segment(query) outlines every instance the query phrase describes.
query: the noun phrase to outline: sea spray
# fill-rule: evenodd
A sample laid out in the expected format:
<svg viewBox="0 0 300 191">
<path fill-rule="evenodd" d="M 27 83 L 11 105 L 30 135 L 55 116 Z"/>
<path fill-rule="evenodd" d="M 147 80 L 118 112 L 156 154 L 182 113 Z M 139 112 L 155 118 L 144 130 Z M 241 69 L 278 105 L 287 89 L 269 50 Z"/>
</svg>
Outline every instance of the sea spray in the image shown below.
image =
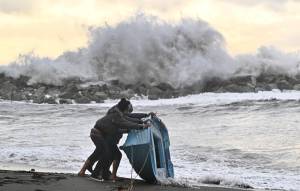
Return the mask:
<svg viewBox="0 0 300 191">
<path fill-rule="evenodd" d="M 236 62 L 237 62 L 239 66 L 236 72 L 241 75 L 251 75 L 255 76 L 266 75 L 278 75 L 283 74 L 291 76 L 297 76 L 300 72 L 300 53 L 284 53 L 274 47 L 267 47 L 263 46 L 258 49 L 255 55 L 246 54 L 242 55 L 238 55 L 236 58 Z"/>
<path fill-rule="evenodd" d="M 121 22 L 115 26 L 108 26 L 108 25 L 90 29 L 88 46 L 73 52 L 66 52 L 56 59 L 40 58 L 32 54 L 24 55 L 10 65 L 5 67 L 1 67 L 0 71 L 5 72 L 8 76 L 18 77 L 21 75 L 31 76 L 29 83 L 61 84 L 64 78 L 73 77 L 78 77 L 83 80 L 98 81 L 104 81 L 112 79 L 118 79 L 123 82 L 130 84 L 138 82 L 154 82 L 158 83 L 165 82 L 169 83 L 176 87 L 190 85 L 206 78 L 216 76 L 221 77 L 230 76 L 235 70 L 235 65 L 233 60 L 224 47 L 224 40 L 222 35 L 203 21 L 198 19 L 183 19 L 177 23 L 169 23 L 154 17 L 139 14 L 126 21 Z"/>
</svg>

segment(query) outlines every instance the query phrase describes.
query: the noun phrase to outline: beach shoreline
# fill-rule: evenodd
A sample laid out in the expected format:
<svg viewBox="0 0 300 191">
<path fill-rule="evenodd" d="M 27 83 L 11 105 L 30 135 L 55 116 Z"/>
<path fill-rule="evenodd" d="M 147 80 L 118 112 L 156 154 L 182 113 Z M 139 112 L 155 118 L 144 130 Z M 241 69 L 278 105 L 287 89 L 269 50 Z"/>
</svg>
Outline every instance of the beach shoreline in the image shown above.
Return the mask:
<svg viewBox="0 0 300 191">
<path fill-rule="evenodd" d="M 122 179 L 119 181 L 114 182 L 106 181 L 97 181 L 90 178 L 88 176 L 84 177 L 79 177 L 75 174 L 71 173 L 63 173 L 37 172 L 33 170 L 31 171 L 22 171 L 4 170 L 0 170 L 0 191 L 15 191 L 19 190 L 38 191 L 45 191 L 52 190 L 61 191 L 87 190 L 91 191 L 96 190 L 110 191 L 117 190 L 121 191 L 124 190 L 128 190 L 131 180 L 127 178 Z M 159 185 L 149 184 L 141 180 L 134 180 L 133 186 L 133 190 L 156 191 L 162 190 L 166 191 L 173 190 L 192 191 L 196 190 L 209 191 L 241 191 L 247 189 L 227 188 L 219 186 L 202 186 L 195 188 L 188 187 L 177 185 Z M 251 188 L 246 190 L 252 190 Z"/>
</svg>

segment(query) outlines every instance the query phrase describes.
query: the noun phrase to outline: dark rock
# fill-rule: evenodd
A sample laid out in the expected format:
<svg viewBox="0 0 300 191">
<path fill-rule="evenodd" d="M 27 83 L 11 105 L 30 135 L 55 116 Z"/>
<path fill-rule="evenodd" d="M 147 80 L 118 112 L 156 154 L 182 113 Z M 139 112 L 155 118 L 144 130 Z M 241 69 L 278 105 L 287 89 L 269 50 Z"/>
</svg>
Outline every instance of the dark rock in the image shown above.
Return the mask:
<svg viewBox="0 0 300 191">
<path fill-rule="evenodd" d="M 4 73 L 0 73 L 0 82 L 6 77 Z"/>
<path fill-rule="evenodd" d="M 149 94 L 148 93 L 148 91 L 151 87 L 150 85 L 143 83 L 139 83 L 135 84 L 131 86 L 127 87 L 129 86 L 126 87 L 132 89 L 136 94 L 140 96 L 145 95 Z"/>
<path fill-rule="evenodd" d="M 68 99 L 60 99 L 59 102 L 59 104 L 72 104 L 72 100 Z"/>
<path fill-rule="evenodd" d="M 293 89 L 299 91 L 300 91 L 300 84 L 297 84 L 293 86 Z"/>
<path fill-rule="evenodd" d="M 39 87 L 39 88 L 35 90 L 34 94 L 37 96 L 44 96 L 46 91 L 46 87 Z"/>
<path fill-rule="evenodd" d="M 156 99 L 156 97 L 161 98 L 171 98 L 173 97 L 173 93 L 175 90 L 176 89 L 169 84 L 167 83 L 161 83 L 149 89 L 149 93 L 148 93 L 151 99 Z"/>
<path fill-rule="evenodd" d="M 292 86 L 293 86 L 300 83 L 300 79 L 296 79 L 298 78 L 295 76 L 286 76 L 285 80 Z"/>
<path fill-rule="evenodd" d="M 170 84 L 166 83 L 158 83 L 160 84 L 157 85 L 155 86 L 163 91 L 172 90 L 174 90 L 174 89 Z"/>
<path fill-rule="evenodd" d="M 77 98 L 76 97 L 75 102 L 81 104 L 86 104 L 91 102 L 91 101 L 88 97 L 82 96 L 82 97 Z"/>
<path fill-rule="evenodd" d="M 95 97 L 95 98 L 91 100 L 94 101 L 97 103 L 104 103 L 104 99 L 99 98 Z"/>
<path fill-rule="evenodd" d="M 60 98 L 69 99 L 73 99 L 77 96 L 76 95 L 78 92 L 79 91 L 77 85 L 75 83 L 71 83 L 66 86 L 61 89 L 63 89 L 63 93 L 59 95 Z"/>
<path fill-rule="evenodd" d="M 177 92 L 176 95 L 174 90 L 166 90 L 168 91 L 163 91 L 163 92 L 160 98 L 164 98 L 165 99 L 169 98 L 178 97 L 179 94 Z"/>
<path fill-rule="evenodd" d="M 126 85 L 120 81 L 116 79 L 117 80 L 112 80 L 109 82 L 110 86 L 115 87 L 117 87 L 121 89 L 121 90 L 125 90 L 127 85 Z"/>
<path fill-rule="evenodd" d="M 58 97 L 61 92 L 59 91 L 59 87 L 52 87 L 47 89 L 47 94 L 51 96 L 52 97 Z"/>
<path fill-rule="evenodd" d="M 117 87 L 109 87 L 108 94 L 108 96 L 112 99 L 117 99 L 122 98 L 121 94 L 120 94 L 122 90 L 121 88 Z"/>
<path fill-rule="evenodd" d="M 22 92 L 18 91 L 14 91 L 16 92 L 13 92 L 12 96 L 12 100 L 16 101 L 20 101 L 27 100 L 26 95 Z"/>
<path fill-rule="evenodd" d="M 256 80 L 257 82 L 262 83 L 268 84 L 269 83 L 275 83 L 276 81 L 276 77 L 275 75 L 271 75 L 263 74 L 259 76 L 256 78 Z"/>
<path fill-rule="evenodd" d="M 112 86 L 118 86 L 120 83 L 121 82 L 117 79 L 109 81 Z"/>
<path fill-rule="evenodd" d="M 132 89 L 127 89 L 129 90 L 121 91 L 120 93 L 120 97 L 123 97 L 129 99 L 133 97 L 134 97 L 135 93 Z"/>
<path fill-rule="evenodd" d="M 78 77 L 72 77 L 64 79 L 62 83 L 63 83 L 64 86 L 69 86 L 71 84 L 81 84 L 82 82 L 80 78 Z"/>
<path fill-rule="evenodd" d="M 164 92 L 160 89 L 156 87 L 152 87 L 152 89 L 151 87 L 148 93 L 148 99 L 151 100 L 156 100 L 160 98 L 163 93 Z"/>
<path fill-rule="evenodd" d="M 243 85 L 232 84 L 228 85 L 224 87 L 223 88 L 228 92 L 240 92 L 238 93 L 247 92 L 253 92 L 254 90 L 254 88 L 249 86 L 250 85 Z"/>
<path fill-rule="evenodd" d="M 215 93 L 224 93 L 228 91 L 223 87 L 221 87 L 219 88 L 218 89 L 213 92 Z"/>
<path fill-rule="evenodd" d="M 91 101 L 95 101 L 97 103 L 103 103 L 105 99 L 106 100 L 108 98 L 107 94 L 104 92 L 97 92 L 93 95 L 87 95 Z"/>
<path fill-rule="evenodd" d="M 97 97 L 100 99 L 105 100 L 108 98 L 107 94 L 104 92 L 96 92 L 95 95 Z"/>
<path fill-rule="evenodd" d="M 273 85 L 271 86 L 268 84 L 261 82 L 257 82 L 256 86 L 255 87 L 255 92 L 260 91 L 271 91 L 272 90 L 274 86 Z M 273 89 L 277 89 L 277 85 L 276 88 Z"/>
<path fill-rule="evenodd" d="M 37 103 L 39 104 L 44 103 L 45 97 L 45 95 L 46 87 L 38 87 L 40 88 L 36 89 L 33 95 L 33 103 Z"/>
<path fill-rule="evenodd" d="M 79 89 L 82 95 L 86 96 L 93 95 L 97 92 L 102 91 L 102 88 L 98 85 L 90 85 L 90 86 L 83 88 L 81 88 Z"/>
<path fill-rule="evenodd" d="M 105 84 L 101 86 L 101 91 L 108 92 L 109 89 L 107 85 Z"/>
<path fill-rule="evenodd" d="M 27 84 L 30 78 L 31 77 L 21 75 L 18 79 L 15 80 L 15 85 L 20 88 L 28 87 L 27 86 Z"/>
<path fill-rule="evenodd" d="M 216 91 L 221 87 L 225 85 L 225 81 L 220 78 L 212 78 L 204 82 L 203 89 L 204 92 L 214 92 Z"/>
<path fill-rule="evenodd" d="M 286 80 L 280 80 L 280 81 L 276 83 L 278 88 L 281 90 L 288 90 L 293 89 L 293 85 L 292 85 Z"/>
<path fill-rule="evenodd" d="M 3 99 L 12 100 L 13 98 L 14 92 L 16 92 L 17 88 L 15 85 L 8 81 L 4 82 L 0 87 L 0 95 Z"/>
<path fill-rule="evenodd" d="M 57 104 L 56 99 L 52 97 L 47 97 L 44 99 L 44 103 L 51 104 Z"/>
<path fill-rule="evenodd" d="M 44 103 L 44 99 L 45 101 L 44 97 L 34 97 L 33 99 L 33 103 L 35 103 L 39 104 Z"/>
</svg>

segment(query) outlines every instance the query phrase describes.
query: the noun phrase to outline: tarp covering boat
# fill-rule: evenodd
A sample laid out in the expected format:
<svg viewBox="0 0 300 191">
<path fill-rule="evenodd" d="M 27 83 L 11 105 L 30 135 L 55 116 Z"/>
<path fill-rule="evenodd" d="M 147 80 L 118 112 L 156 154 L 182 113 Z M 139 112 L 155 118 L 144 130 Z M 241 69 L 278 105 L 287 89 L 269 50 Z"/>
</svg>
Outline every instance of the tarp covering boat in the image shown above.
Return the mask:
<svg viewBox="0 0 300 191">
<path fill-rule="evenodd" d="M 126 140 L 124 144 L 121 148 L 126 154 L 132 166 L 137 174 L 143 179 L 148 182 L 154 183 L 170 177 L 173 178 L 174 176 L 173 163 L 172 165 L 169 147 L 170 145 L 169 137 L 167 128 L 163 123 L 158 117 L 155 116 L 150 119 L 146 121 L 152 125 L 148 128 L 143 130 L 133 130 L 129 132 Z"/>
</svg>

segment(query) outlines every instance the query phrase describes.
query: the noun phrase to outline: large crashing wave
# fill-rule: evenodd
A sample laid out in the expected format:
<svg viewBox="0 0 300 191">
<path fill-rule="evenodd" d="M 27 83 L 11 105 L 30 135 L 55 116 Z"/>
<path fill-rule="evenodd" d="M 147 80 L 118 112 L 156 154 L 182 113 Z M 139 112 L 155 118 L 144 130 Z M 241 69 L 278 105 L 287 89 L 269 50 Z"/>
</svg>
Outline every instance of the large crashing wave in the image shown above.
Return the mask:
<svg viewBox="0 0 300 191">
<path fill-rule="evenodd" d="M 55 59 L 41 58 L 32 54 L 23 55 L 17 60 L 7 66 L 1 67 L 0 70 L 10 76 L 17 77 L 21 75 L 29 76 L 31 78 L 29 83 L 61 84 L 63 79 L 73 77 L 77 77 L 85 81 L 107 81 L 113 79 L 118 79 L 124 83 L 131 84 L 141 82 L 152 82 L 156 83 L 165 82 L 177 87 L 187 86 L 213 77 L 226 78 L 236 75 L 259 75 L 266 72 L 275 73 L 282 72 L 292 75 L 299 73 L 299 56 L 295 55 L 285 54 L 272 48 L 261 48 L 257 55 L 243 55 L 233 59 L 226 51 L 222 35 L 211 27 L 206 23 L 198 19 L 183 19 L 177 23 L 169 23 L 154 17 L 139 14 L 134 17 L 115 26 L 106 26 L 90 29 L 90 34 L 88 46 L 73 52 L 66 52 Z"/>
<path fill-rule="evenodd" d="M 236 57 L 236 61 L 238 64 L 238 70 L 235 72 L 241 75 L 250 75 L 257 76 L 265 74 L 278 75 L 285 74 L 283 75 L 294 76 L 300 73 L 300 53 L 284 53 L 273 47 L 260 47 L 255 55 L 240 55 Z"/>
</svg>

